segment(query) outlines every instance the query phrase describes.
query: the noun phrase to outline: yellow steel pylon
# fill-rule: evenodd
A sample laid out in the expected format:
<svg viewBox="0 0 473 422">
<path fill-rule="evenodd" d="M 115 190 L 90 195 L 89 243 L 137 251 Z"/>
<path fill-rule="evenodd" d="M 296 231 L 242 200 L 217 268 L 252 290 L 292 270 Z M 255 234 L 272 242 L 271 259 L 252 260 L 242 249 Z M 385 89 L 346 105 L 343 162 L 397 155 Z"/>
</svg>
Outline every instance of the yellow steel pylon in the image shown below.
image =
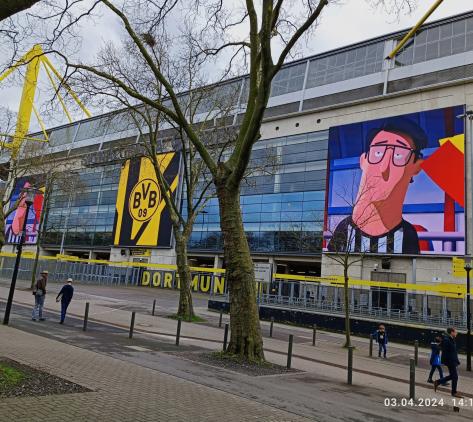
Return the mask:
<svg viewBox="0 0 473 422">
<path fill-rule="evenodd" d="M 0 133 L 0 135 L 12 138 L 12 143 L 3 142 L 2 146 L 11 149 L 12 158 L 16 158 L 23 141 L 26 140 L 45 142 L 49 141 L 45 126 L 39 114 L 34 105 L 34 100 L 37 86 L 40 67 L 43 65 L 51 84 L 70 123 L 72 123 L 72 119 L 64 101 L 54 80 L 54 75 L 61 83 L 62 79 L 60 74 L 54 67 L 39 45 L 36 45 L 13 65 L 0 75 L 0 83 L 16 70 L 22 66 L 26 66 L 25 77 L 15 131 L 13 135 Z M 45 139 L 30 137 L 28 136 L 32 112 L 34 113 L 40 125 Z M 63 86 L 83 111 L 87 117 L 91 117 L 91 114 L 67 84 L 62 83 Z"/>
</svg>

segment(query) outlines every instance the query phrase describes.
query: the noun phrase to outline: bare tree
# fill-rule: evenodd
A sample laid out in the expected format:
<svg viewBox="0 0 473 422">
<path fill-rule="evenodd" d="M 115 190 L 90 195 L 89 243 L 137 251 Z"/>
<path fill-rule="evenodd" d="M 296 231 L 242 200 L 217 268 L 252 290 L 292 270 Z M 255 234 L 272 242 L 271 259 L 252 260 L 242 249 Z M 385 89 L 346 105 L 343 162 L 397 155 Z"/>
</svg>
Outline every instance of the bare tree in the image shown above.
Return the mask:
<svg viewBox="0 0 473 422">
<path fill-rule="evenodd" d="M 374 186 L 369 182 L 359 185 L 359 180 L 354 171 L 350 178 L 351 183 L 346 186 L 339 192 L 334 193 L 348 207 L 356 211 L 356 217 L 352 217 L 353 223 L 347 224 L 346 229 L 338 230 L 338 226 L 334 222 L 329 220 L 324 236 L 330 238 L 325 256 L 342 267 L 344 283 L 343 288 L 344 295 L 345 329 L 345 342 L 344 347 L 351 346 L 350 310 L 349 287 L 349 273 L 352 266 L 362 261 L 368 252 L 376 252 L 371 250 L 371 245 L 365 245 L 361 244 L 360 231 L 364 231 L 368 226 L 379 222 L 379 215 L 373 207 L 373 200 Z M 380 244 L 378 240 L 377 249 L 387 245 Z"/>
<path fill-rule="evenodd" d="M 226 267 L 226 277 L 230 291 L 231 335 L 228 352 L 252 360 L 260 361 L 264 359 L 263 345 L 259 322 L 253 264 L 243 227 L 240 205 L 240 186 L 248 166 L 252 148 L 260 137 L 260 130 L 271 89 L 271 82 L 286 60 L 294 54 L 300 41 L 314 30 L 322 12 L 328 5 L 337 4 L 337 0 L 312 0 L 300 3 L 298 8 L 289 0 L 263 0 L 258 4 L 249 0 L 240 5 L 225 0 L 161 1 L 150 2 L 125 0 L 118 1 L 103 0 L 94 2 L 93 8 L 102 6 L 120 21 L 131 45 L 140 55 L 147 71 L 139 75 L 148 83 L 146 91 L 138 90 L 112 66 L 106 54 L 99 55 L 97 63 L 76 62 L 58 52 L 68 67 L 63 81 L 72 82 L 71 75 L 90 73 L 104 80 L 106 90 L 115 92 L 119 91 L 161 113 L 178 128 L 194 147 L 210 173 L 218 196 Z M 195 58 L 207 65 L 207 74 L 218 72 L 218 60 L 226 62 L 222 73 L 229 76 L 248 69 L 246 106 L 241 110 L 241 122 L 233 141 L 233 151 L 226 157 L 215 158 L 202 136 L 191 123 L 179 95 L 185 87 L 185 81 L 169 79 L 169 69 L 162 66 L 161 57 L 155 53 L 155 45 L 166 43 L 168 54 L 174 53 L 173 65 L 179 65 L 183 36 L 187 40 L 189 34 L 199 51 Z M 168 102 L 160 102 L 159 90 L 168 98 Z"/>
<path fill-rule="evenodd" d="M 175 240 L 176 260 L 180 286 L 180 297 L 177 315 L 189 320 L 195 316 L 192 301 L 190 268 L 187 257 L 187 246 L 196 218 L 205 206 L 211 195 L 215 196 L 215 192 L 212 188 L 212 177 L 194 145 L 189 139 L 184 130 L 160 110 L 145 103 L 134 104 L 132 97 L 122 90 L 109 89 L 109 82 L 91 73 L 74 75 L 74 85 L 82 97 L 95 99 L 95 106 L 101 106 L 105 101 L 109 107 L 113 103 L 115 108 L 125 108 L 120 113 L 110 115 L 110 125 L 119 120 L 128 128 L 139 132 L 140 154 L 150 161 L 154 169 L 162 198 L 167 206 Z M 186 93 L 178 97 L 180 105 L 194 131 L 205 144 L 208 151 L 216 159 L 231 150 L 236 128 L 226 123 L 229 116 L 233 120 L 233 108 L 240 91 L 239 84 L 226 83 L 225 87 L 218 83 L 208 86 L 199 78 L 201 63 L 197 58 L 191 42 L 183 43 L 187 49 L 180 59 L 180 65 L 171 61 L 167 53 L 168 45 L 164 42 L 165 34 L 162 34 L 158 43 L 151 34 L 144 34 L 142 38 L 166 73 L 168 79 L 181 86 Z M 163 103 L 169 102 L 162 85 L 158 85 L 150 91 L 149 87 L 152 82 L 147 77 L 147 68 L 140 53 L 135 50 L 132 43 L 125 43 L 126 55 L 121 51 L 108 46 L 101 54 L 108 64 L 107 71 L 116 74 L 138 93 L 150 92 L 156 102 Z M 171 182 L 165 178 L 162 163 L 166 158 L 165 152 L 176 151 L 181 154 L 182 184 L 181 190 L 184 200 L 169 186 Z"/>
</svg>

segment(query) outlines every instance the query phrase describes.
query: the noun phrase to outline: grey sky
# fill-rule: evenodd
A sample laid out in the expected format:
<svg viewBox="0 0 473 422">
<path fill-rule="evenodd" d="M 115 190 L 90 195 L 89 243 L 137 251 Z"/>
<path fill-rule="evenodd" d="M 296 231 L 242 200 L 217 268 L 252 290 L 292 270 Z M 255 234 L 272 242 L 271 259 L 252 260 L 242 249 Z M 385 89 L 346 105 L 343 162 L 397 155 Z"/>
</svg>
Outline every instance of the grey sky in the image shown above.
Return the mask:
<svg viewBox="0 0 473 422">
<path fill-rule="evenodd" d="M 434 0 L 419 0 L 419 7 L 410 15 L 403 14 L 398 18 L 388 15 L 382 10 L 374 10 L 368 6 L 365 0 L 344 0 L 343 5 L 328 7 L 326 10 L 317 29 L 307 45 L 302 46 L 304 56 L 315 54 L 395 31 L 413 26 L 425 12 Z M 96 52 L 100 45 L 106 40 L 119 41 L 121 29 L 115 21 L 106 17 L 102 17 L 93 24 L 84 25 L 79 29 L 82 36 L 82 54 L 89 57 Z M 472 10 L 471 0 L 445 0 L 429 20 L 430 21 Z M 3 83 L 0 87 L 0 105 L 7 106 L 13 110 L 17 110 L 22 88 Z M 36 120 L 32 118 L 32 129 L 37 127 Z"/>
</svg>

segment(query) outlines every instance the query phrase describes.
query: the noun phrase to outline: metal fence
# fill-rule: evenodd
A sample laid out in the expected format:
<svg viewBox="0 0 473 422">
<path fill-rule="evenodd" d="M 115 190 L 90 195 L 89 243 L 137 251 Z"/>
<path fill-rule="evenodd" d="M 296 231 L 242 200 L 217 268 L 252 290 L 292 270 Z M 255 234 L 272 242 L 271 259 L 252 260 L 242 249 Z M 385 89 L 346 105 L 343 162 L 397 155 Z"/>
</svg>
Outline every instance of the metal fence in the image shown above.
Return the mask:
<svg viewBox="0 0 473 422">
<path fill-rule="evenodd" d="M 454 326 L 460 329 L 466 329 L 466 299 L 438 295 L 433 293 L 376 287 L 351 287 L 348 291 L 351 315 L 377 320 L 399 322 L 437 327 Z M 178 283 L 175 270 L 162 270 L 162 276 L 156 277 L 152 275 L 161 271 L 154 269 L 149 270 L 145 267 L 115 266 L 103 264 L 39 259 L 37 271 L 48 270 L 50 281 L 63 281 L 70 277 L 76 282 L 91 284 L 133 286 L 144 285 L 145 278 L 149 287 L 178 288 Z M 262 306 L 280 307 L 339 315 L 344 315 L 344 289 L 341 287 L 319 283 L 279 279 L 271 282 L 260 282 L 258 290 L 258 303 Z M 193 290 L 207 293 L 213 298 L 228 302 L 228 290 L 221 274 L 208 273 L 204 271 L 193 274 Z M 11 278 L 15 261 L 14 257 L 0 257 L 0 278 L 7 279 Z M 21 259 L 18 280 L 31 281 L 34 259 Z"/>
<path fill-rule="evenodd" d="M 436 327 L 454 326 L 460 329 L 466 329 L 466 299 L 443 296 L 428 292 L 415 292 L 407 290 L 360 286 L 348 288 L 350 312 L 352 316 L 381 321 L 388 321 Z M 340 287 L 309 282 L 277 280 L 270 283 L 260 283 L 259 286 L 257 299 L 260 306 L 275 307 L 303 311 L 323 313 L 343 316 L 345 311 L 344 300 L 344 288 Z M 228 301 L 228 295 L 221 295 L 213 299 Z"/>
<path fill-rule="evenodd" d="M 37 270 L 37 274 L 43 270 L 48 270 L 50 281 L 63 281 L 70 277 L 76 282 L 91 284 L 124 285 L 139 285 L 141 281 L 141 275 L 144 268 L 136 267 L 118 267 L 100 264 L 96 264 L 77 262 L 70 262 L 47 260 L 39 260 Z M 18 277 L 19 280 L 31 280 L 34 261 L 33 259 L 21 259 Z M 0 258 L 0 277 L 8 279 L 12 277 L 15 258 L 5 257 Z"/>
</svg>

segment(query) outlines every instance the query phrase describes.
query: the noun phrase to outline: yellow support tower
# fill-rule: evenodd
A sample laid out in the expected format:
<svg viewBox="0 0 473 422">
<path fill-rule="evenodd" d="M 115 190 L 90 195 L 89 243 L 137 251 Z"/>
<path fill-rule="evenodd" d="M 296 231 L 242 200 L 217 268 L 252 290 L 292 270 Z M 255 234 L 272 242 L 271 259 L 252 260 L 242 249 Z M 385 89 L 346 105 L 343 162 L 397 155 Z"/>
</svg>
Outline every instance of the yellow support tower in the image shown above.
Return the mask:
<svg viewBox="0 0 473 422">
<path fill-rule="evenodd" d="M 39 45 L 36 45 L 12 66 L 0 75 L 0 83 L 16 70 L 22 66 L 26 66 L 25 78 L 22 93 L 15 132 L 13 135 L 1 134 L 12 138 L 12 142 L 3 144 L 4 147 L 11 149 L 12 159 L 16 158 L 24 140 L 47 142 L 48 138 L 44 125 L 39 115 L 34 106 L 34 102 L 38 80 L 39 71 L 42 64 L 46 71 L 51 84 L 69 121 L 72 122 L 71 117 L 60 94 L 51 74 L 51 71 L 61 83 L 62 77 L 49 60 Z M 28 136 L 32 113 L 35 113 L 41 126 L 45 139 L 29 137 Z M 88 110 L 82 103 L 74 92 L 65 84 L 63 84 L 67 91 L 84 112 L 88 118 L 92 116 Z"/>
</svg>

